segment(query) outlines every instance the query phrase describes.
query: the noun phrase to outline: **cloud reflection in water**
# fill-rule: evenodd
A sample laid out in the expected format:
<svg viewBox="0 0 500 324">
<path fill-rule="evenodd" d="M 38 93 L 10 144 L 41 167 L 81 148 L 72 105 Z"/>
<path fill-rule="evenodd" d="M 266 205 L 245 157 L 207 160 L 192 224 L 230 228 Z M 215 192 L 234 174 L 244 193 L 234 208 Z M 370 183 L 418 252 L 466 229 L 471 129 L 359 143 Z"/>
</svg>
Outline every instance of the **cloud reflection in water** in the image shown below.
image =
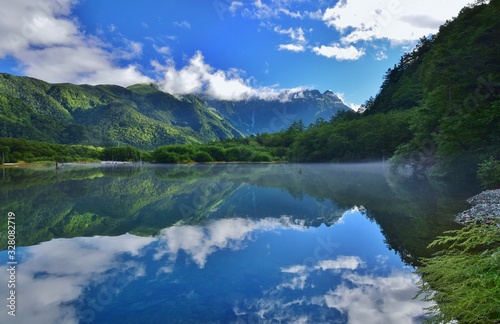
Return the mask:
<svg viewBox="0 0 500 324">
<path fill-rule="evenodd" d="M 224 321 L 236 322 L 247 321 L 270 322 L 274 320 L 295 323 L 326 322 L 337 320 L 353 323 L 414 323 L 423 313 L 423 303 L 412 299 L 416 291 L 414 274 L 406 270 L 401 262 L 390 265 L 389 257 L 382 255 L 373 256 L 373 261 L 349 253 L 355 248 L 343 243 L 336 255 L 327 255 L 313 264 L 296 262 L 310 258 L 320 238 L 324 243 L 350 227 L 350 216 L 346 216 L 344 223 L 329 227 L 309 228 L 289 217 L 256 219 L 237 218 L 216 220 L 204 225 L 180 225 L 163 229 L 157 237 L 140 237 L 128 234 L 115 237 L 102 237 L 59 239 L 24 248 L 18 272 L 20 307 L 18 314 L 20 322 L 39 323 L 75 323 L 81 321 L 83 315 L 92 320 L 101 316 L 144 316 L 146 322 L 148 305 L 164 305 L 159 308 L 166 315 L 178 311 L 179 319 L 189 315 L 190 308 L 199 308 L 201 303 L 206 303 L 214 316 L 225 316 Z M 210 257 L 224 250 L 232 253 L 221 255 L 222 263 L 210 262 Z M 166 306 L 186 303 L 186 314 Z M 246 260 L 253 269 L 247 269 L 232 258 L 237 256 L 241 260 Z M 355 212 L 365 226 L 376 226 L 359 213 Z M 191 265 L 181 262 L 179 254 L 184 254 L 184 260 L 191 260 Z M 275 254 L 267 255 L 261 251 L 267 247 Z M 140 301 L 129 296 L 149 296 Z M 3 311 L 0 316 L 0 322 L 7 322 Z M 124 306 L 128 313 L 115 313 Z M 377 272 L 379 268 L 392 269 L 383 273 Z M 204 277 L 210 274 L 212 280 L 223 280 L 211 282 Z M 386 250 L 384 242 L 380 239 L 380 245 Z M 185 296 L 193 296 L 188 301 Z"/>
</svg>

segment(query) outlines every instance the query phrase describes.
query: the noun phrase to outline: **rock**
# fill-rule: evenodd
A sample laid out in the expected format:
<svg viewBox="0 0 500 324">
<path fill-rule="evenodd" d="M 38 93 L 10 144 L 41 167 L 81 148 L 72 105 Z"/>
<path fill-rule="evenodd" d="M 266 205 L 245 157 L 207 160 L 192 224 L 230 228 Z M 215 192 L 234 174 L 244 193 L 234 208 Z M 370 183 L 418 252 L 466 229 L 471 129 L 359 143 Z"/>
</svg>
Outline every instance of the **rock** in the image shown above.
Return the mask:
<svg viewBox="0 0 500 324">
<path fill-rule="evenodd" d="M 474 205 L 483 204 L 500 204 L 500 189 L 496 189 L 498 190 L 488 190 L 468 199 L 467 202 L 474 206 Z"/>
<path fill-rule="evenodd" d="M 455 219 L 459 224 L 466 225 L 473 223 L 480 224 L 496 224 L 496 226 L 500 227 L 500 190 L 487 190 L 467 200 L 473 207 L 457 215 Z"/>
</svg>

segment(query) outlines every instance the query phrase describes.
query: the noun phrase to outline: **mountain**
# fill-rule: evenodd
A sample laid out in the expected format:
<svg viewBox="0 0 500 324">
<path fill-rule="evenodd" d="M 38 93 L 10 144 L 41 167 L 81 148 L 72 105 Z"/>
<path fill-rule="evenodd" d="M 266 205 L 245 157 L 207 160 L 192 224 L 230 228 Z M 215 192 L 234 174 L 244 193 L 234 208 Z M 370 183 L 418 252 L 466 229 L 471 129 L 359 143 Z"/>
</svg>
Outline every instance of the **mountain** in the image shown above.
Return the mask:
<svg viewBox="0 0 500 324">
<path fill-rule="evenodd" d="M 303 90 L 291 94 L 278 100 L 260 100 L 256 99 L 244 101 L 224 101 L 208 100 L 209 105 L 213 107 L 239 130 L 247 135 L 266 133 L 274 133 L 287 128 L 295 121 L 301 120 L 307 126 L 313 123 L 319 118 L 328 120 L 339 111 L 347 111 L 351 109 L 344 104 L 340 98 L 331 91 L 328 90 L 323 93 L 317 90 Z"/>
<path fill-rule="evenodd" d="M 187 96 L 180 99 L 158 90 L 153 85 L 137 85 L 126 88 L 110 85 L 100 85 L 96 86 L 65 84 L 50 84 L 40 80 L 26 77 L 18 77 L 7 74 L 0 74 L 0 137 L 22 138 L 55 143 L 74 144 L 109 145 L 127 144 L 142 148 L 153 148 L 161 145 L 177 143 L 196 143 L 225 138 L 240 137 L 244 135 L 226 121 L 214 110 L 208 108 L 203 100 L 194 96 Z"/>
<path fill-rule="evenodd" d="M 422 175 L 475 179 L 479 165 L 488 170 L 494 170 L 494 160 L 500 161 L 500 19 L 500 0 L 479 1 L 463 8 L 455 19 L 448 21 L 440 27 L 438 33 L 429 37 L 423 37 L 412 51 L 402 56 L 398 64 L 386 72 L 379 93 L 363 105 L 360 113 L 349 111 L 343 112 L 327 123 L 317 123 L 303 132 L 285 132 L 264 139 L 266 143 L 287 143 L 290 151 L 286 154 L 294 161 L 305 161 L 309 162 L 328 161 L 384 160 L 390 157 L 392 162 L 406 172 L 410 170 Z"/>
<path fill-rule="evenodd" d="M 319 117 L 328 119 L 339 110 L 348 109 L 335 94 L 329 91 L 322 94 L 318 91 L 303 91 L 292 94 L 291 98 L 271 101 L 255 100 L 240 102 L 222 102 L 193 95 L 189 95 L 179 98 L 159 90 L 152 84 L 139 84 L 125 88 L 113 85 L 97 85 L 51 84 L 32 78 L 15 76 L 0 72 L 0 137 L 21 138 L 52 143 L 109 146 L 125 144 L 144 149 L 149 149 L 168 144 L 201 143 L 220 139 L 240 137 L 258 132 L 275 132 L 287 127 L 294 121 L 301 119 L 308 125 Z"/>
</svg>

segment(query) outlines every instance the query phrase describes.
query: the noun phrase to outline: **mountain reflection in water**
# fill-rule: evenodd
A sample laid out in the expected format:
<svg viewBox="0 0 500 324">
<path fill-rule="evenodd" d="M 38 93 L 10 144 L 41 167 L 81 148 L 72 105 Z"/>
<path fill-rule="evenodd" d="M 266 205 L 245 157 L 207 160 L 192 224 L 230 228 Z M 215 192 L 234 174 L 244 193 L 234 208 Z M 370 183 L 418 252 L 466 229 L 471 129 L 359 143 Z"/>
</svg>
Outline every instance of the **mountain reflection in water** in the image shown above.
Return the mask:
<svg viewBox="0 0 500 324">
<path fill-rule="evenodd" d="M 454 213 L 462 208 L 462 198 L 468 194 L 466 190 L 429 183 L 411 183 L 388 174 L 380 164 L 348 166 L 326 165 L 217 165 L 156 167 L 82 168 L 66 169 L 56 175 L 51 171 L 10 170 L 1 186 L 2 211 L 14 211 L 18 217 L 18 251 L 17 294 L 19 302 L 16 323 L 54 323 L 97 322 L 101 323 L 268 322 L 278 321 L 302 323 L 336 322 L 363 323 L 413 323 L 422 321 L 424 303 L 414 299 L 417 278 L 411 265 L 423 252 L 435 233 L 451 228 Z M 0 322 L 9 324 L 12 319 L 2 311 Z M 7 251 L 1 251 L 0 262 L 6 263 Z M 6 285 L 0 285 L 1 296 L 7 296 Z M 4 272 L 0 279 L 8 281 Z"/>
</svg>

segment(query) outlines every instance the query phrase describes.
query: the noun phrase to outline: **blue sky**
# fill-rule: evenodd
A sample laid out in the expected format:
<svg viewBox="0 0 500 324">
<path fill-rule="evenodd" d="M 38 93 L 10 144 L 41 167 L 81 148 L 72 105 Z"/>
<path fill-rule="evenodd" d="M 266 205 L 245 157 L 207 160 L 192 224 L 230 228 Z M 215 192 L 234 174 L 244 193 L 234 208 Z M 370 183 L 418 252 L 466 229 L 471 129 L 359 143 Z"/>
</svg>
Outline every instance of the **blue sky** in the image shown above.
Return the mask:
<svg viewBox="0 0 500 324">
<path fill-rule="evenodd" d="M 0 71 L 39 78 L 46 81 L 97 84 L 108 83 L 126 86 L 137 83 L 156 82 L 162 90 L 175 94 L 200 93 L 223 99 L 239 100 L 251 97 L 270 98 L 302 88 L 313 88 L 322 91 L 331 90 L 342 96 L 347 103 L 356 106 L 377 93 L 384 73 L 396 63 L 404 52 L 410 50 L 420 37 L 436 32 L 440 24 L 457 15 L 469 0 L 391 0 L 387 1 L 357 0 L 328 1 L 286 0 L 183 0 L 124 0 L 120 1 L 102 0 L 0 0 Z"/>
</svg>

